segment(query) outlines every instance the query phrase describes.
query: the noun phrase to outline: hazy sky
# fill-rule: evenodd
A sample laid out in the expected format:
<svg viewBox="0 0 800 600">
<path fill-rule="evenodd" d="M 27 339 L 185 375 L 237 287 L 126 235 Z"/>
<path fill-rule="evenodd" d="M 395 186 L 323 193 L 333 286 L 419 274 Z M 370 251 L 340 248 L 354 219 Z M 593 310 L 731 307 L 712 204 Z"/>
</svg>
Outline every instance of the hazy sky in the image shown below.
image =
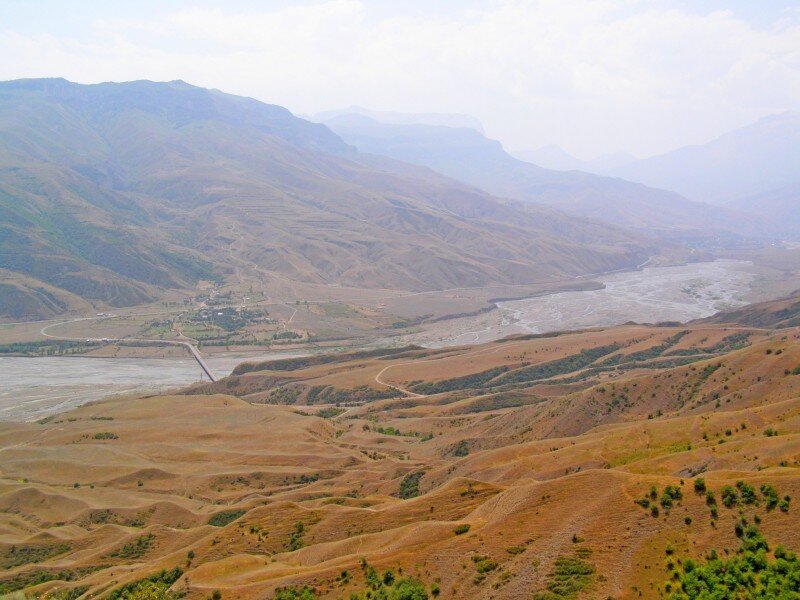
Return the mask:
<svg viewBox="0 0 800 600">
<path fill-rule="evenodd" d="M 124 2 L 47 0 L 1 0 L 0 5 L 0 79 L 57 76 L 80 82 L 183 79 L 191 83 L 255 97 L 305 114 L 357 104 L 381 111 L 466 113 L 480 118 L 489 136 L 500 139 L 508 149 L 532 149 L 552 142 L 583 158 L 621 151 L 643 156 L 708 139 L 770 113 L 800 109 L 800 0 L 484 0 L 406 0 L 209 1 L 173 0 Z"/>
</svg>

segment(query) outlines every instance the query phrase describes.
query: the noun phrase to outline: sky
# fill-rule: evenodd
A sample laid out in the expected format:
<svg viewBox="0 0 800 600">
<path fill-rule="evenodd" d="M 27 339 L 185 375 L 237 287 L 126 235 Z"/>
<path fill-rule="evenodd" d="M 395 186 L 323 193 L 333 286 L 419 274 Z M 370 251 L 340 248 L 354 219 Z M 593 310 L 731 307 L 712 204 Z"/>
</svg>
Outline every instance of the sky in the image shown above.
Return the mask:
<svg viewBox="0 0 800 600">
<path fill-rule="evenodd" d="M 308 0 L 303 2 L 238 0 L 141 0 L 134 2 L 43 0 L 1 0 L 0 5 L 0 79 L 59 76 L 80 83 L 142 79 L 184 81 L 284 106 L 300 115 L 357 105 L 384 111 L 462 113 L 480 118 L 487 134 L 511 150 L 528 150 L 553 143 L 584 159 L 622 152 L 642 157 L 705 141 L 769 114 L 800 109 L 800 0 Z"/>
</svg>

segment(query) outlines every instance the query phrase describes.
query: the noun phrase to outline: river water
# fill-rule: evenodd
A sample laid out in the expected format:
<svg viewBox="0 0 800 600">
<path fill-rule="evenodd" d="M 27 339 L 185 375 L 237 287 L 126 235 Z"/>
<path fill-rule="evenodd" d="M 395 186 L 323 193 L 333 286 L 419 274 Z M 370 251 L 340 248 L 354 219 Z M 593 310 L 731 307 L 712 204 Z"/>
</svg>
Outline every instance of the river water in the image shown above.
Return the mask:
<svg viewBox="0 0 800 600">
<path fill-rule="evenodd" d="M 674 267 L 657 267 L 596 277 L 605 286 L 598 290 L 565 292 L 520 300 L 497 303 L 497 310 L 476 317 L 443 321 L 432 325 L 419 333 L 391 339 L 391 343 L 403 344 L 413 343 L 433 347 L 486 342 L 517 333 L 535 333 L 619 324 L 629 322 L 686 321 L 711 315 L 720 310 L 745 304 L 755 278 L 748 263 L 743 261 L 721 260 Z M 0 420 L 31 420 L 114 394 L 156 392 L 189 384 L 200 380 L 200 368 L 193 359 L 152 359 L 65 357 L 35 358 L 0 357 Z M 286 353 L 266 356 L 213 358 L 207 360 L 213 372 L 220 376 L 228 374 L 239 361 L 287 357 Z"/>
<path fill-rule="evenodd" d="M 201 381 L 201 369 L 194 359 L 186 358 L 158 359 L 134 358 L 96 358 L 73 356 L 69 357 L 0 357 L 0 420 L 30 421 L 92 401 L 113 395 L 136 393 L 159 392 Z M 206 362 L 217 377 L 229 374 L 238 363 L 250 360 L 265 360 L 297 356 L 286 354 L 270 354 L 250 357 L 207 358 Z"/>
<path fill-rule="evenodd" d="M 564 292 L 513 301 L 498 302 L 496 310 L 476 317 L 439 322 L 420 333 L 402 337 L 399 343 L 438 347 L 486 342 L 519 333 L 537 333 L 621 324 L 626 322 L 651 323 L 665 321 L 687 321 L 712 315 L 721 310 L 746 304 L 755 279 L 750 262 L 731 260 L 718 260 L 671 267 L 651 267 L 636 271 L 611 274 L 592 278 L 603 283 L 603 289 Z"/>
</svg>

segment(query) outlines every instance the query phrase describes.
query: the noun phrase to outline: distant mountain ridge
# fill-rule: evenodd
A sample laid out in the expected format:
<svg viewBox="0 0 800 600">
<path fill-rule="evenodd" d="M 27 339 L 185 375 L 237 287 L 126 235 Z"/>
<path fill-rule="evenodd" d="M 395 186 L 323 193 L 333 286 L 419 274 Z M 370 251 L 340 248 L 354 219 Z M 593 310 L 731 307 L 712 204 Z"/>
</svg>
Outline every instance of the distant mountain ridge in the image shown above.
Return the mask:
<svg viewBox="0 0 800 600">
<path fill-rule="evenodd" d="M 640 160 L 610 171 L 614 175 L 660 188 L 673 190 L 695 200 L 722 204 L 795 184 L 800 182 L 800 112 L 787 111 L 781 114 L 767 116 L 754 123 L 727 133 L 705 144 L 684 147 L 665 154 Z"/>
<path fill-rule="evenodd" d="M 746 236 L 769 235 L 769 230 L 757 219 L 747 218 L 732 211 L 689 200 L 673 192 L 652 188 L 618 178 L 605 177 L 578 171 L 552 171 L 517 159 L 509 155 L 498 141 L 489 139 L 473 129 L 423 125 L 402 125 L 382 123 L 360 114 L 336 116 L 325 123 L 343 138 L 363 152 L 378 154 L 404 161 L 429 167 L 443 174 L 479 187 L 497 196 L 549 205 L 579 217 L 640 229 L 660 235 L 717 238 L 721 235 Z"/>
<path fill-rule="evenodd" d="M 534 164 L 547 169 L 556 170 L 580 170 L 601 175 L 611 169 L 618 168 L 635 161 L 635 157 L 629 154 L 619 153 L 601 156 L 591 160 L 582 160 L 570 154 L 560 147 L 552 144 L 533 150 L 511 152 L 511 155 L 520 160 Z"/>
<path fill-rule="evenodd" d="M 289 286 L 288 282 L 419 291 L 496 283 L 514 284 L 636 266 L 655 250 L 653 242 L 628 231 L 570 217 L 553 210 L 494 198 L 488 194 L 419 167 L 361 154 L 325 126 L 299 119 L 283 108 L 179 82 L 157 83 L 147 81 L 81 85 L 58 79 L 0 82 L 0 316 L 17 319 L 37 318 L 99 306 L 127 306 L 159 299 L 169 290 L 190 290 L 198 279 L 246 278 L 260 286 Z"/>
<path fill-rule="evenodd" d="M 321 112 L 310 117 L 312 121 L 323 123 L 341 116 L 354 114 L 363 116 L 382 123 L 401 125 L 423 125 L 473 129 L 484 135 L 484 129 L 480 120 L 470 115 L 443 113 L 403 113 L 387 111 L 377 111 L 358 106 L 352 106 L 345 109 L 333 110 Z"/>
</svg>

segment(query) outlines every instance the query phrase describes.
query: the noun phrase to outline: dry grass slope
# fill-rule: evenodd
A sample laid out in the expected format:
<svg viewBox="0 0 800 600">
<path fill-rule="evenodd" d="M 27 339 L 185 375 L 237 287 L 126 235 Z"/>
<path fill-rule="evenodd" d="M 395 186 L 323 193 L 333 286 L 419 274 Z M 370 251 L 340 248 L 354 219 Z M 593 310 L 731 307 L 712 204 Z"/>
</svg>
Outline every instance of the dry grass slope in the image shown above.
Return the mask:
<svg viewBox="0 0 800 600">
<path fill-rule="evenodd" d="M 687 558 L 701 560 L 712 549 L 725 556 L 738 549 L 737 522 L 757 523 L 770 545 L 800 550 L 796 508 L 800 486 L 800 329 L 763 330 L 731 325 L 695 324 L 680 328 L 632 326 L 557 335 L 517 337 L 484 346 L 341 356 L 329 360 L 254 365 L 215 385 L 177 395 L 118 399 L 91 404 L 40 423 L 0 425 L 0 591 L 45 595 L 72 589 L 86 597 L 109 597 L 122 586 L 167 572 L 148 584 L 200 599 L 219 589 L 223 598 L 272 598 L 278 588 L 314 590 L 317 598 L 340 598 L 382 588 L 372 572 L 418 580 L 431 597 L 470 598 L 659 598 Z M 458 379 L 439 393 L 403 393 L 410 387 Z M 274 389 L 290 390 L 291 405 L 267 404 Z M 304 405 L 314 389 L 339 402 Z M 508 381 L 509 374 L 540 366 L 537 377 Z M 389 388 L 394 398 L 379 397 Z"/>
</svg>

